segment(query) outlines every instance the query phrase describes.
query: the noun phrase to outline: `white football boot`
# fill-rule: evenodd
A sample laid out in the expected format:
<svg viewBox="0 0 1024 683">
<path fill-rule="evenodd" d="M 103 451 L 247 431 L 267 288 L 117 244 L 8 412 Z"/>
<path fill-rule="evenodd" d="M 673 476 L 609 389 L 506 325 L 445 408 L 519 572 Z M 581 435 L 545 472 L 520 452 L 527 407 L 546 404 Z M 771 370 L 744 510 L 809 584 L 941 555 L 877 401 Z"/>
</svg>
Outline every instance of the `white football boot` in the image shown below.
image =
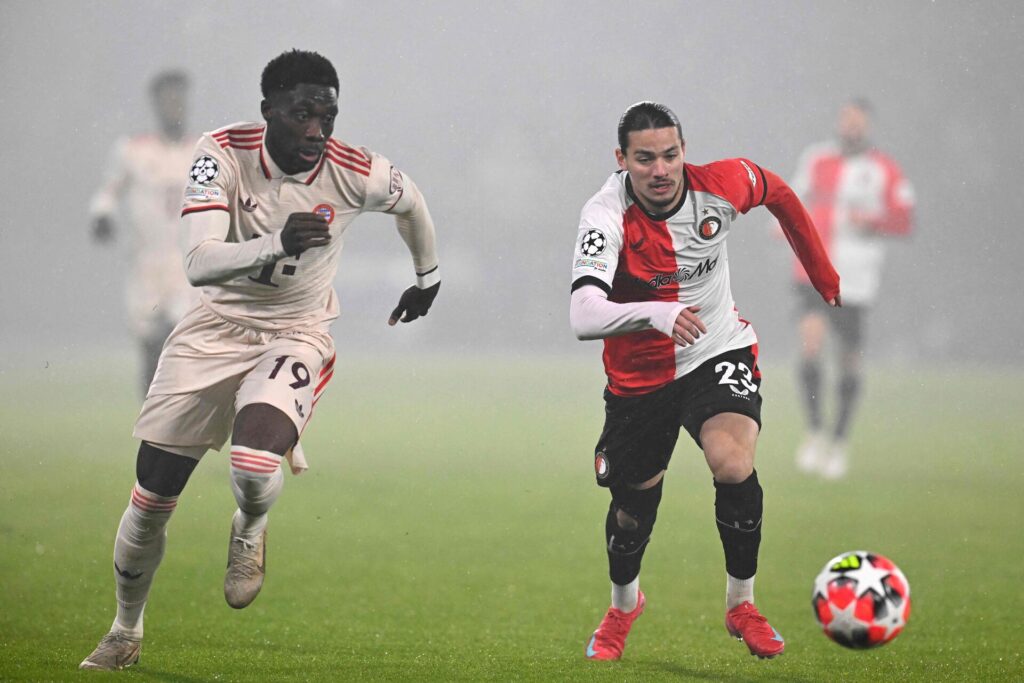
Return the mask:
<svg viewBox="0 0 1024 683">
<path fill-rule="evenodd" d="M 79 669 L 88 670 L 101 670 L 114 671 L 123 669 L 139 661 L 141 647 L 141 640 L 132 639 L 117 631 L 111 631 L 103 637 L 93 652 L 79 664 Z"/>
<path fill-rule="evenodd" d="M 827 480 L 834 481 L 839 480 L 845 477 L 849 468 L 847 446 L 845 442 L 841 441 L 837 441 L 832 445 L 827 457 L 821 465 L 820 473 L 823 478 Z"/>
<path fill-rule="evenodd" d="M 796 454 L 796 466 L 802 472 L 809 474 L 819 473 L 824 464 L 829 445 L 827 438 L 823 432 L 815 431 L 807 434 Z"/>
</svg>

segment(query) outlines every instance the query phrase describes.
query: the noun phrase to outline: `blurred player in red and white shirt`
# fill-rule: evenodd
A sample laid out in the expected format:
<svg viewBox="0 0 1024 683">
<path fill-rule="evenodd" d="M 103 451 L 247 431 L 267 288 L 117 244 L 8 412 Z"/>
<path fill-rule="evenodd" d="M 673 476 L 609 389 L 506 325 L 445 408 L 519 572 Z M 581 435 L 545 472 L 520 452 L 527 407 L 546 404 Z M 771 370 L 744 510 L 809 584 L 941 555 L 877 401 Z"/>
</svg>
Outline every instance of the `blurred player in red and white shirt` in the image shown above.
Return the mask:
<svg viewBox="0 0 1024 683">
<path fill-rule="evenodd" d="M 783 653 L 784 641 L 754 606 L 753 586 L 761 534 L 762 490 L 754 466 L 754 451 L 762 419 L 757 339 L 751 324 L 740 316 L 732 298 L 726 240 L 738 216 L 763 205 L 776 216 L 824 303 L 840 305 L 839 283 L 810 218 L 793 191 L 776 175 L 747 159 L 731 159 L 700 165 L 684 163 L 684 142 L 678 118 L 666 106 L 644 101 L 631 106 L 620 119 L 616 155 L 620 169 L 582 209 L 574 259 L 570 322 L 579 339 L 604 339 L 605 423 L 595 450 L 594 466 L 598 485 L 609 489 L 612 500 L 605 520 L 607 552 L 612 589 L 611 606 L 586 646 L 588 659 L 620 659 L 630 627 L 644 609 L 645 595 L 638 589 L 641 560 L 654 527 L 665 474 L 682 426 L 702 450 L 714 479 L 715 516 L 725 555 L 727 578 L 725 626 L 731 635 L 743 639 L 752 654 L 767 658 Z"/>
<path fill-rule="evenodd" d="M 843 279 L 843 308 L 830 309 L 820 304 L 810 286 L 806 272 L 799 262 L 793 264 L 800 309 L 799 328 L 802 344 L 799 378 L 809 431 L 796 455 L 799 469 L 831 479 L 842 478 L 848 470 L 848 432 L 862 384 L 862 362 L 866 312 L 876 300 L 880 288 L 887 241 L 911 233 L 914 201 L 913 189 L 894 160 L 871 145 L 869 135 L 872 110 L 867 100 L 853 99 L 839 110 L 836 140 L 812 146 L 803 153 L 792 186 L 809 210 L 832 260 Z M 822 367 L 823 347 L 830 325 L 838 342 L 838 405 L 832 429 L 824 429 L 822 411 Z"/>
<path fill-rule="evenodd" d="M 157 132 L 125 138 L 117 143 L 103 184 L 93 198 L 90 209 L 93 237 L 100 242 L 111 242 L 119 228 L 125 235 L 132 253 L 127 280 L 126 298 L 130 328 L 140 342 L 142 356 L 142 392 L 144 396 L 153 377 L 163 343 L 179 319 L 196 302 L 197 294 L 187 281 L 182 263 L 183 242 L 179 225 L 182 193 L 181 178 L 191 164 L 196 138 L 186 135 L 185 116 L 189 80 L 184 72 L 173 70 L 160 73 L 151 80 L 150 92 L 158 126 Z"/>
<path fill-rule="evenodd" d="M 232 519 L 224 594 L 231 607 L 244 608 L 257 597 L 264 580 L 267 513 L 283 487 L 282 462 L 287 458 L 296 472 L 303 469 L 297 443 L 334 371 L 334 345 L 328 328 L 339 312 L 333 286 L 346 231 L 363 211 L 391 213 L 412 256 L 415 284 L 404 291 L 388 323 L 410 322 L 426 315 L 440 287 L 434 227 L 424 199 L 414 182 L 382 156 L 331 137 L 338 111 L 338 76 L 329 61 L 317 53 L 294 50 L 276 57 L 264 69 L 261 81 L 263 121 L 232 124 L 203 136 L 180 180 L 186 184 L 180 222 L 189 236 L 184 265 L 189 282 L 203 289 L 199 304 L 189 311 L 168 338 L 134 432 L 141 441 L 136 467 L 137 479 L 115 540 L 114 563 L 118 609 L 110 631 L 80 667 L 117 670 L 138 660 L 143 632 L 143 612 L 154 575 L 163 554 L 166 524 L 193 469 L 208 449 L 219 450 L 230 437 L 231 484 L 238 507 Z"/>
</svg>

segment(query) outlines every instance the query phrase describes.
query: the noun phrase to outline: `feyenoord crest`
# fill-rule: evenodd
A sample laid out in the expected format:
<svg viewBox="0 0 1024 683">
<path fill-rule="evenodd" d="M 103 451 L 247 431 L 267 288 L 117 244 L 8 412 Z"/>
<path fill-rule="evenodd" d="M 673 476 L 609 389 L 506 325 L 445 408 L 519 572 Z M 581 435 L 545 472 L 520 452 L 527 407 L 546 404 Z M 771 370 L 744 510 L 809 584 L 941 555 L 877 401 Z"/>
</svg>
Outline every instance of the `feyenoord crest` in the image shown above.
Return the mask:
<svg viewBox="0 0 1024 683">
<path fill-rule="evenodd" d="M 589 229 L 583 237 L 581 244 L 581 250 L 584 255 L 593 257 L 602 254 L 606 247 L 607 241 L 605 236 L 600 230 L 594 229 Z"/>
<path fill-rule="evenodd" d="M 608 476 L 610 469 L 610 465 L 604 453 L 602 452 L 598 452 L 595 457 L 595 472 L 598 479 L 603 481 Z"/>
<path fill-rule="evenodd" d="M 313 209 L 313 213 L 320 215 L 326 220 L 328 224 L 332 223 L 335 216 L 334 208 L 329 204 L 324 203 L 318 205 Z"/>
<path fill-rule="evenodd" d="M 702 239 L 707 240 L 713 239 L 719 232 L 722 224 L 720 218 L 713 216 L 708 216 L 699 223 L 698 234 Z"/>
<path fill-rule="evenodd" d="M 219 168 L 217 163 L 211 156 L 202 156 L 193 163 L 189 175 L 192 182 L 200 184 L 207 184 L 213 181 L 219 175 Z"/>
</svg>

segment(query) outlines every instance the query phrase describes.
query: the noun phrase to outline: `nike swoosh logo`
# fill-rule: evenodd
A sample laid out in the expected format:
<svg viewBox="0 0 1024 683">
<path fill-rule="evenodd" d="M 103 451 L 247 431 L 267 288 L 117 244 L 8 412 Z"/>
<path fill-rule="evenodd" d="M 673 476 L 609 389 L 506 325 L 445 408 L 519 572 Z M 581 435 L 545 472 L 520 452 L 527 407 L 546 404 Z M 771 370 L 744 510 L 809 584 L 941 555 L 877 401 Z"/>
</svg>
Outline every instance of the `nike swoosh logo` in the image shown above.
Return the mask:
<svg viewBox="0 0 1024 683">
<path fill-rule="evenodd" d="M 590 640 L 588 644 L 586 652 L 586 656 L 589 658 L 595 657 L 597 653 L 593 646 L 596 640 L 596 632 Z"/>
<path fill-rule="evenodd" d="M 642 238 L 634 243 L 630 243 L 630 249 L 637 250 L 641 248 L 645 242 L 646 238 Z"/>
<path fill-rule="evenodd" d="M 773 640 L 780 642 L 784 642 L 784 640 L 780 633 L 773 627 L 773 631 L 774 635 Z"/>
<path fill-rule="evenodd" d="M 136 579 L 142 576 L 144 572 L 140 572 L 133 574 L 129 570 L 125 569 L 124 570 L 119 567 L 115 561 L 114 565 L 116 570 L 118 574 L 127 579 L 132 580 Z"/>
</svg>

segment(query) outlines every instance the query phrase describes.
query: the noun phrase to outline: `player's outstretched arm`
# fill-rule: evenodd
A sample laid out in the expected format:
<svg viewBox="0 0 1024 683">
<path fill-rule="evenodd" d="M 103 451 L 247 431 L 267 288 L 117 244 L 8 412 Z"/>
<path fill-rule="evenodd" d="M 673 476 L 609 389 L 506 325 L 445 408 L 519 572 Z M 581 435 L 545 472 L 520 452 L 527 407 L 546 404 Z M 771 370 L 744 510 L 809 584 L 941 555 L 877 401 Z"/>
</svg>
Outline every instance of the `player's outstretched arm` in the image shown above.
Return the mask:
<svg viewBox="0 0 1024 683">
<path fill-rule="evenodd" d="M 764 175 L 767 191 L 764 204 L 778 221 L 788 242 L 803 266 L 815 288 L 827 302 L 834 306 L 839 306 L 841 302 L 839 295 L 839 277 L 830 260 L 809 214 L 795 193 L 780 177 L 768 170 L 760 168 Z"/>
</svg>

